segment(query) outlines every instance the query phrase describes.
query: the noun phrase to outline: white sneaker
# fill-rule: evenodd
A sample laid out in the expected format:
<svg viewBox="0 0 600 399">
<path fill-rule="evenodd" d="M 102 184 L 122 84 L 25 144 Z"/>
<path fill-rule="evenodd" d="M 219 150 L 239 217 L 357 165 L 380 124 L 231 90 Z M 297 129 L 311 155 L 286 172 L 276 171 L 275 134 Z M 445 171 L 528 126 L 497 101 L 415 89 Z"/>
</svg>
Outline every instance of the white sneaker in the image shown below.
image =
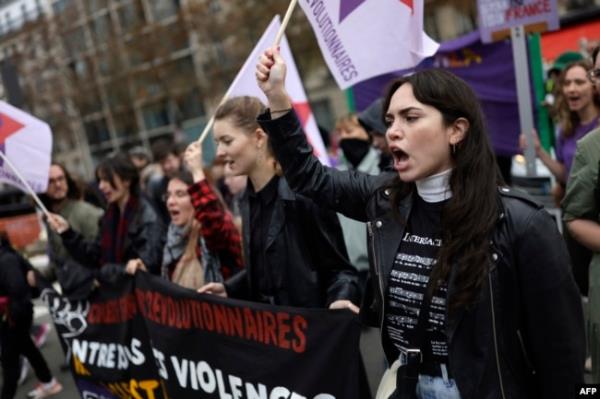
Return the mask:
<svg viewBox="0 0 600 399">
<path fill-rule="evenodd" d="M 52 396 L 61 392 L 63 388 L 61 384 L 54 378 L 50 382 L 46 383 L 39 383 L 35 389 L 31 391 L 27 394 L 28 397 L 34 399 L 40 399 Z"/>
</svg>

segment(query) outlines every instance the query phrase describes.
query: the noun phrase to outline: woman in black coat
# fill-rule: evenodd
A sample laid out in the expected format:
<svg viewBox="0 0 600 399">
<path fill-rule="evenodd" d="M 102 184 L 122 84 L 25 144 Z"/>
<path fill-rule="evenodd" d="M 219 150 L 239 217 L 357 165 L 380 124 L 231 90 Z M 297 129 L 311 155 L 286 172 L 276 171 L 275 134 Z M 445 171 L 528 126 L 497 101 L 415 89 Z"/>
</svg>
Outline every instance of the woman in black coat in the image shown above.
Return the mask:
<svg viewBox="0 0 600 399">
<path fill-rule="evenodd" d="M 258 99 L 251 97 L 240 97 L 231 99 L 219 107 L 215 115 L 214 136 L 217 143 L 217 156 L 224 160 L 229 173 L 233 175 L 248 175 L 248 185 L 240 204 L 243 230 L 243 245 L 246 269 L 233 277 L 224 284 L 211 282 L 199 291 L 253 301 L 288 306 L 309 307 L 349 308 L 357 311 L 357 280 L 355 271 L 348 261 L 346 249 L 336 213 L 322 210 L 308 198 L 292 192 L 285 179 L 278 175 L 278 167 L 272 155 L 266 135 L 256 123 L 256 117 L 265 109 Z"/>
<path fill-rule="evenodd" d="M 116 154 L 105 159 L 99 164 L 96 171 L 100 189 L 107 201 L 108 207 L 101 221 L 99 236 L 94 241 L 87 240 L 78 232 L 70 228 L 69 223 L 59 215 L 53 213 L 47 221 L 52 229 L 60 234 L 65 247 L 76 261 L 87 267 L 100 267 L 107 264 L 114 265 L 122 264 L 134 269 L 142 268 L 154 274 L 160 274 L 165 234 L 164 227 L 153 207 L 139 192 L 139 176 L 136 168 L 126 154 Z"/>
<path fill-rule="evenodd" d="M 393 82 L 384 102 L 384 119 L 388 128 L 386 136 L 393 158 L 395 171 L 375 177 L 355 172 L 341 172 L 322 166 L 313 155 L 285 90 L 285 64 L 276 49 L 270 49 L 262 56 L 257 68 L 258 83 L 268 98 L 271 111 L 259 116 L 260 127 L 268 133 L 277 158 L 292 189 L 310 197 L 320 205 L 368 223 L 371 283 L 361 311 L 364 321 L 381 328 L 382 342 L 391 367 L 388 373 L 392 381 L 388 391 L 382 385 L 377 398 L 446 398 L 451 399 L 514 398 L 569 398 L 583 380 L 585 342 L 580 298 L 570 270 L 566 248 L 553 220 L 540 206 L 521 194 L 502 185 L 476 96 L 465 82 L 444 70 L 424 70 Z"/>
</svg>

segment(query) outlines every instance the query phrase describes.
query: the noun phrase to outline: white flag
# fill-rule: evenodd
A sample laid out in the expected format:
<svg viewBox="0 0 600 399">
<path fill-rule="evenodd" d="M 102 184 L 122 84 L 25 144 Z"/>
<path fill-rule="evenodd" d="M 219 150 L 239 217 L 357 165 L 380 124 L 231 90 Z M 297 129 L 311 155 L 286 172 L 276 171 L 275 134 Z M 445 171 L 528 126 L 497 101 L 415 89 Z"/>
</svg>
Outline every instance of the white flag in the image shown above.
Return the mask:
<svg viewBox="0 0 600 399">
<path fill-rule="evenodd" d="M 326 62 L 340 88 L 345 89 L 363 80 L 390 72 L 415 67 L 422 59 L 434 55 L 440 45 L 427 36 L 423 30 L 423 0 L 299 0 L 300 5 L 311 24 Z"/>
<path fill-rule="evenodd" d="M 300 119 L 309 142 L 312 146 L 315 156 L 324 164 L 329 165 L 329 159 L 306 95 L 286 37 L 284 36 L 280 44 L 280 52 L 287 65 L 286 87 L 294 108 Z M 257 85 L 255 72 L 259 57 L 265 50 L 274 44 L 280 25 L 279 16 L 275 16 L 237 75 L 228 91 L 228 98 L 247 95 L 257 97 L 267 105 L 267 100 L 264 94 Z"/>
<path fill-rule="evenodd" d="M 48 124 L 18 109 L 7 103 L 0 101 L 0 150 L 15 167 L 35 192 L 41 193 L 46 191 L 51 160 L 52 142 L 51 130 Z M 26 191 L 29 191 L 10 167 L 0 157 L 0 180 L 16 186 Z"/>
</svg>

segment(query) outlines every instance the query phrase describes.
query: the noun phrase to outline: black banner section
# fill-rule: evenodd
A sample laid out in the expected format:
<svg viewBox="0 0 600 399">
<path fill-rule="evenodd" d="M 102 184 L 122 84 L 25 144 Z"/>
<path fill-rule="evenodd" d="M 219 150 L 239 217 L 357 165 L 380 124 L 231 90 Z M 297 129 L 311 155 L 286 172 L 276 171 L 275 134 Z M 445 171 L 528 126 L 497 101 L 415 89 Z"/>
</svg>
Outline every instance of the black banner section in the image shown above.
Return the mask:
<svg viewBox="0 0 600 399">
<path fill-rule="evenodd" d="M 42 295 L 49 308 L 66 353 L 71 363 L 74 378 L 83 399 L 160 399 L 164 398 L 267 399 L 358 399 L 358 371 L 360 327 L 356 316 L 347 311 L 335 311 L 271 306 L 198 294 L 146 273 L 137 273 L 135 278 L 124 276 L 111 285 L 102 285 L 85 301 L 71 301 L 51 289 L 44 289 Z"/>
</svg>

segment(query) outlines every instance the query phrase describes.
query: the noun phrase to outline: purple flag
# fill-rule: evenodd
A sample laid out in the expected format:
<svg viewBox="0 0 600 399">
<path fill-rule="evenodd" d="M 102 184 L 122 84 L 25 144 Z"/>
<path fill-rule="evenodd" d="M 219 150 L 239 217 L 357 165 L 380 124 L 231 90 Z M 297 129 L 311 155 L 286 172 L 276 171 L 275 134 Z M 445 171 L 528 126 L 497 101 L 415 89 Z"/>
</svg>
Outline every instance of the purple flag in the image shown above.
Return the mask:
<svg viewBox="0 0 600 399">
<path fill-rule="evenodd" d="M 469 83 L 476 93 L 481 102 L 491 140 L 495 151 L 500 155 L 510 156 L 518 153 L 519 120 L 515 76 L 511 45 L 509 41 L 505 41 L 484 45 L 480 42 L 479 32 L 475 32 L 442 44 L 435 56 L 425 59 L 416 69 L 436 67 L 446 68 Z M 361 110 L 365 108 L 376 99 L 383 95 L 388 83 L 397 76 L 401 76 L 409 71 L 402 71 L 397 73 L 382 75 L 357 84 L 353 88 L 357 109 Z"/>
</svg>

